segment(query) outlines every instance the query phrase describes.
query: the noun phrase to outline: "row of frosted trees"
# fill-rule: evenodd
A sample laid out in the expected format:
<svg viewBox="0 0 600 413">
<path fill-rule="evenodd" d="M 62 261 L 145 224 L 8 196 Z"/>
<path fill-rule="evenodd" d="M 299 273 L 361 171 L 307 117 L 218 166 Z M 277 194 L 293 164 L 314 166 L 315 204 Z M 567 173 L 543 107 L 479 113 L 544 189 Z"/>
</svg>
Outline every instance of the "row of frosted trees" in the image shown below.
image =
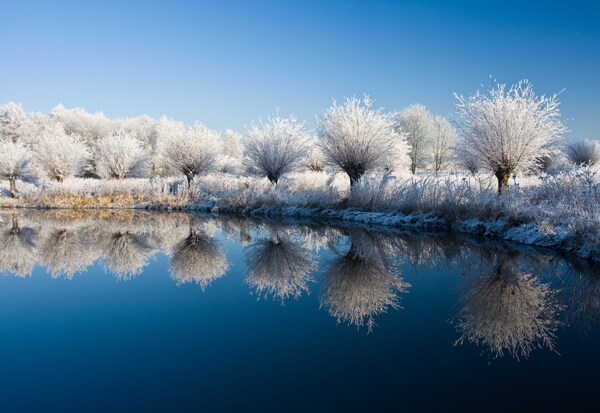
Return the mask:
<svg viewBox="0 0 600 413">
<path fill-rule="evenodd" d="M 147 117 L 110 121 L 101 114 L 90 115 L 80 110 L 66 110 L 60 105 L 46 117 L 39 114 L 25 114 L 18 105 L 6 104 L 0 111 L 0 176 L 10 181 L 11 193 L 15 197 L 15 180 L 32 178 L 34 165 L 51 178 L 61 182 L 67 177 L 80 175 L 87 168 L 100 178 L 115 179 L 170 173 L 185 176 L 190 185 L 196 176 L 216 171 L 245 172 L 266 177 L 275 184 L 284 174 L 308 168 L 318 170 L 327 165 L 347 173 L 352 187 L 367 171 L 409 169 L 413 172 L 428 167 L 437 173 L 448 167 L 450 161 L 474 173 L 481 169 L 489 170 L 497 177 L 499 189 L 505 188 L 512 173 L 551 167 L 558 157 L 555 144 L 566 130 L 561 120 L 557 96 L 536 96 L 529 82 L 523 81 L 509 88 L 499 84 L 484 94 L 478 93 L 470 97 L 456 96 L 458 115 L 451 124 L 448 119 L 430 114 L 423 105 L 413 105 L 398 114 L 374 108 L 370 99 L 349 98 L 340 104 L 334 102 L 317 120 L 317 137 L 311 137 L 303 124 L 293 116 L 286 118 L 276 114 L 263 121 L 250 123 L 242 137 L 229 130 L 222 136 L 199 123 L 189 126 L 164 118 L 156 122 Z M 574 163 L 595 163 L 600 157 L 600 144 L 586 140 L 567 146 L 565 154 Z"/>
</svg>

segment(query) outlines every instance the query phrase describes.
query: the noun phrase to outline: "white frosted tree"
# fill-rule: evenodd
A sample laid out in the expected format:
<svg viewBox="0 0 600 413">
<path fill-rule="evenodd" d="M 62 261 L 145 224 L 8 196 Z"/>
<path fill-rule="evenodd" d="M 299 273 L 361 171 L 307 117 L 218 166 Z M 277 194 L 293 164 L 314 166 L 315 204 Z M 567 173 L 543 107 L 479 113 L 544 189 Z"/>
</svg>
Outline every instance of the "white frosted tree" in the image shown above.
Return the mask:
<svg viewBox="0 0 600 413">
<path fill-rule="evenodd" d="M 127 133 L 123 131 L 117 131 L 114 135 L 103 138 L 98 143 L 94 159 L 97 174 L 102 178 L 109 179 L 118 179 L 142 177 L 145 175 L 148 158 L 145 153 L 140 142 L 132 137 Z"/>
<path fill-rule="evenodd" d="M 458 100 L 457 110 L 461 117 L 457 124 L 460 135 L 457 154 L 468 154 L 476 159 L 479 165 L 491 170 L 498 180 L 498 190 L 500 194 L 508 184 L 509 176 L 520 170 L 529 170 L 538 164 L 540 159 L 552 151 L 552 144 L 560 138 L 565 129 L 560 118 L 558 95 L 548 96 L 536 96 L 529 81 L 522 81 L 506 89 L 505 85 L 498 84 L 486 94 L 477 93 L 469 98 L 455 95 Z"/>
<path fill-rule="evenodd" d="M 436 174 L 445 169 L 448 165 L 450 161 L 451 148 L 455 141 L 456 137 L 456 131 L 447 119 L 441 116 L 436 115 L 433 121 L 431 139 L 431 147 L 433 167 Z"/>
<path fill-rule="evenodd" d="M 349 176 L 351 187 L 368 171 L 389 166 L 396 163 L 397 158 L 406 154 L 406 147 L 402 134 L 397 132 L 394 127 L 394 118 L 392 114 L 384 113 L 382 108 L 376 110 L 372 108 L 372 101 L 366 95 L 363 101 L 354 97 L 346 99 L 343 105 L 339 105 L 334 101 L 332 106 L 319 118 L 317 128 L 320 139 L 319 145 L 327 162 L 342 169 Z"/>
<path fill-rule="evenodd" d="M 63 126 L 65 132 L 69 135 L 78 135 L 85 143 L 91 147 L 95 146 L 98 141 L 111 134 L 117 129 L 117 125 L 100 112 L 91 114 L 80 108 L 68 109 L 59 104 L 51 110 L 48 116 L 51 121 L 58 122 Z"/>
<path fill-rule="evenodd" d="M 398 131 L 404 134 L 408 148 L 408 154 L 410 161 L 410 169 L 413 174 L 420 168 L 424 167 L 428 159 L 430 142 L 431 142 L 434 128 L 432 116 L 425 106 L 420 104 L 414 104 L 403 110 L 397 117 L 396 124 Z"/>
<path fill-rule="evenodd" d="M 198 123 L 191 127 L 186 128 L 179 134 L 173 135 L 170 142 L 165 148 L 165 156 L 172 170 L 186 176 L 189 187 L 195 176 L 208 173 L 216 169 L 220 160 L 222 149 L 222 144 L 217 133 L 207 128 L 202 123 Z"/>
<path fill-rule="evenodd" d="M 59 182 L 63 182 L 65 178 L 79 175 L 85 163 L 88 153 L 86 146 L 80 141 L 79 137 L 65 134 L 62 127 L 58 126 L 51 132 L 46 132 L 40 141 L 35 147 L 35 154 L 37 163 L 41 168 L 45 172 L 53 179 L 55 179 Z"/>
<path fill-rule="evenodd" d="M 267 122 L 252 123 L 246 130 L 242 139 L 244 147 L 244 156 L 245 162 L 251 173 L 261 176 L 265 176 L 275 185 L 284 174 L 292 172 L 301 168 L 307 152 L 307 136 L 304 130 L 304 123 L 299 123 L 293 115 L 288 118 L 282 118 L 277 114 L 269 117 Z"/>
<path fill-rule="evenodd" d="M 12 198 L 16 197 L 16 180 L 29 181 L 33 181 L 32 157 L 29 151 L 21 143 L 9 141 L 0 141 L 0 178 L 8 180 L 10 185 L 10 194 Z"/>
<path fill-rule="evenodd" d="M 568 160 L 572 163 L 579 165 L 586 165 L 590 166 L 598 164 L 600 161 L 600 141 L 585 139 L 570 143 L 565 147 L 564 152 Z"/>
<path fill-rule="evenodd" d="M 241 170 L 242 158 L 243 154 L 240 142 L 242 137 L 237 133 L 229 129 L 228 128 L 222 136 L 221 140 L 223 144 L 222 161 L 222 166 L 221 171 L 229 173 L 239 173 Z"/>
<path fill-rule="evenodd" d="M 168 160 L 165 156 L 166 150 L 175 137 L 183 134 L 185 127 L 183 123 L 175 121 L 164 116 L 163 116 L 154 124 L 153 137 L 156 141 L 156 155 L 153 160 L 152 171 L 154 174 L 158 174 L 165 177 L 171 173 Z"/>
</svg>

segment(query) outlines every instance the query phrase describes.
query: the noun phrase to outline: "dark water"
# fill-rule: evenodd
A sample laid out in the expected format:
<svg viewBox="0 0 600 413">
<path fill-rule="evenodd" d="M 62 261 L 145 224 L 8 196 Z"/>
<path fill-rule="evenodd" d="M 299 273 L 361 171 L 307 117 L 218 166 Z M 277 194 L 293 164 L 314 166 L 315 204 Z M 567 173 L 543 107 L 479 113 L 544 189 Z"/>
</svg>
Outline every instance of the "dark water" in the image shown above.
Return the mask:
<svg viewBox="0 0 600 413">
<path fill-rule="evenodd" d="M 595 408 L 600 377 L 600 280 L 591 266 L 544 251 L 447 235 L 249 220 L 173 214 L 97 213 L 4 213 L 0 213 L 0 308 L 0 410 L 53 412 L 140 411 L 572 411 Z"/>
</svg>

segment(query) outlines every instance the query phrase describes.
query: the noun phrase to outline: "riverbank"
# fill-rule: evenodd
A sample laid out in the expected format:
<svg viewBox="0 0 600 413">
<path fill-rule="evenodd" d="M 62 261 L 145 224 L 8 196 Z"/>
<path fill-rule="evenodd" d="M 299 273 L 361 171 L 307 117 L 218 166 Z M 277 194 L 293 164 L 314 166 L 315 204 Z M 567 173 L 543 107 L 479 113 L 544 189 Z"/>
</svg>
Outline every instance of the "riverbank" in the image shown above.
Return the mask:
<svg viewBox="0 0 600 413">
<path fill-rule="evenodd" d="M 277 218 L 297 218 L 411 228 L 428 228 L 465 233 L 555 249 L 595 261 L 600 261 L 600 190 L 598 173 L 590 168 L 579 168 L 552 175 L 522 178 L 514 181 L 504 196 L 498 196 L 488 177 L 451 174 L 438 177 L 427 175 L 376 175 L 365 178 L 350 191 L 345 175 L 322 172 L 295 174 L 283 179 L 276 188 L 265 179 L 227 175 L 215 175 L 199 179 L 189 187 L 183 179 L 169 178 L 133 179 L 118 181 L 75 179 L 61 183 L 47 182 L 35 185 L 20 183 L 19 199 L 9 198 L 7 188 L 2 188 L 0 208 L 62 209 L 112 209 L 205 211 L 214 213 Z"/>
</svg>

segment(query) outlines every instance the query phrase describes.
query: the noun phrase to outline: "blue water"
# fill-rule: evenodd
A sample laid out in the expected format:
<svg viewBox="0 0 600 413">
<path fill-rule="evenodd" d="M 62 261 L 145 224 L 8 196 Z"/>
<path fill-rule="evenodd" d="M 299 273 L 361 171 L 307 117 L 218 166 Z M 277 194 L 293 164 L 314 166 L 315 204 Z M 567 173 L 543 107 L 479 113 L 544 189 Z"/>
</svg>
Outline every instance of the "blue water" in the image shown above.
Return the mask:
<svg viewBox="0 0 600 413">
<path fill-rule="evenodd" d="M 445 235 L 327 226 L 308 223 L 283 223 L 177 214 L 123 214 L 1 213 L 0 301 L 0 412 L 190 411 L 539 411 L 571 411 L 594 408 L 600 369 L 599 343 L 600 288 L 594 267 L 547 251 Z M 297 281 L 293 287 L 273 281 L 278 276 Z M 466 330 L 475 338 L 456 342 Z M 208 283 L 197 275 L 214 275 Z"/>
</svg>

